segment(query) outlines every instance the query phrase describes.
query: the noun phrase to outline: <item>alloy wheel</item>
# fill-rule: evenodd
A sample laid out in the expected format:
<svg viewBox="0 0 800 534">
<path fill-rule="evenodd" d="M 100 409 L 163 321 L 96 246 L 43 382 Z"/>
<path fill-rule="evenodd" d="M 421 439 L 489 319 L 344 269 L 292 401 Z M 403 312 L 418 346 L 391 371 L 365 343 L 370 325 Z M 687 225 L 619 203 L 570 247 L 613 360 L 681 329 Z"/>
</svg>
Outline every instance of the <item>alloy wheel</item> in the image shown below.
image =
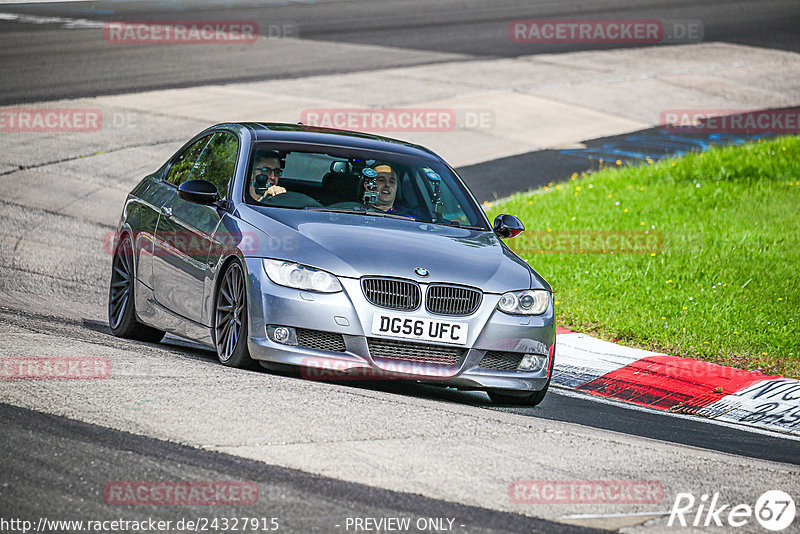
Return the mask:
<svg viewBox="0 0 800 534">
<path fill-rule="evenodd" d="M 215 336 L 218 354 L 221 361 L 226 362 L 231 358 L 237 346 L 242 331 L 243 313 L 245 304 L 244 291 L 244 282 L 241 269 L 238 263 L 233 263 L 227 271 L 224 278 L 219 287 L 216 307 Z"/>
<path fill-rule="evenodd" d="M 118 328 L 123 319 L 126 310 L 128 306 L 131 293 L 133 270 L 133 260 L 130 240 L 126 238 L 117 249 L 113 262 L 109 301 L 109 311 L 110 325 L 112 329 Z"/>
</svg>

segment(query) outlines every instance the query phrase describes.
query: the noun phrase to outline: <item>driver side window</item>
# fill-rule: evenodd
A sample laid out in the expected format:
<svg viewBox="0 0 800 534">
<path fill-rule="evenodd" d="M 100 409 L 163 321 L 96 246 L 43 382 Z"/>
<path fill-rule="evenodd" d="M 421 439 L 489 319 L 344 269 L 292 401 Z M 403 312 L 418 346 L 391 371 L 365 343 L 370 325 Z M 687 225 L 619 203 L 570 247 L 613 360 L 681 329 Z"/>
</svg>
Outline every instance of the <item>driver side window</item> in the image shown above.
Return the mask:
<svg viewBox="0 0 800 534">
<path fill-rule="evenodd" d="M 238 141 L 235 135 L 224 132 L 218 132 L 213 135 L 195 164 L 191 174 L 191 179 L 200 179 L 209 181 L 215 185 L 221 198 L 226 198 L 228 191 L 229 183 L 234 174 L 238 151 Z"/>
<path fill-rule="evenodd" d="M 186 181 L 200 179 L 210 181 L 216 186 L 221 198 L 226 198 L 229 183 L 234 174 L 238 151 L 238 140 L 234 135 L 224 132 L 218 132 L 212 135 L 204 137 L 192 144 L 175 159 L 171 167 L 166 181 L 177 187 Z"/>
<path fill-rule="evenodd" d="M 198 159 L 211 138 L 211 136 L 205 136 L 191 145 L 179 155 L 173 162 L 169 171 L 169 175 L 166 179 L 167 182 L 177 187 L 187 180 L 188 180 Z"/>
</svg>

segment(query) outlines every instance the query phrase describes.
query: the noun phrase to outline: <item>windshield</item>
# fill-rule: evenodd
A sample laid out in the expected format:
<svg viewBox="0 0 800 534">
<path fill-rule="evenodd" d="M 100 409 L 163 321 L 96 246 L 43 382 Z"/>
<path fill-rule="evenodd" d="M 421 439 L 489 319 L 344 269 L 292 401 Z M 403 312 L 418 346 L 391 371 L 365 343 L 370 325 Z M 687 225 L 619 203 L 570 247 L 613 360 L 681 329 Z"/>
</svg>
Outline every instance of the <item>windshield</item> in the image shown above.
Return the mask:
<svg viewBox="0 0 800 534">
<path fill-rule="evenodd" d="M 286 150 L 277 145 L 257 144 L 253 151 L 244 196 L 248 204 L 281 208 L 349 212 L 406 219 L 432 223 L 488 229 L 479 208 L 469 196 L 459 181 L 445 165 L 431 160 L 389 153 L 359 152 L 352 149 L 338 153 L 332 148 Z"/>
</svg>

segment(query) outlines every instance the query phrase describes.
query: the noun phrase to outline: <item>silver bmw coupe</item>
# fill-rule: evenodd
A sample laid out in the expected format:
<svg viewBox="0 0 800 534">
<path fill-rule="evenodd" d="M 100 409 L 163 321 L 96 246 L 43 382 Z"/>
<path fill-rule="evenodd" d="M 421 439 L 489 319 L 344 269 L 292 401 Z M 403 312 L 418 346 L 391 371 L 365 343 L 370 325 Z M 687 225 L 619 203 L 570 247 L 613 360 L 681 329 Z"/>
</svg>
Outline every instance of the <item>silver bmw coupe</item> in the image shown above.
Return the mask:
<svg viewBox="0 0 800 534">
<path fill-rule="evenodd" d="M 115 238 L 108 306 L 110 328 L 116 336 L 158 343 L 166 331 L 214 347 L 222 364 L 238 367 L 295 368 L 308 378 L 421 381 L 466 390 L 485 390 L 497 403 L 535 405 L 543 400 L 550 382 L 555 356 L 554 305 L 550 285 L 503 242 L 525 230 L 517 217 L 500 214 L 491 226 L 480 206 L 453 169 L 431 150 L 401 141 L 360 133 L 277 123 L 226 123 L 210 127 L 189 141 L 156 172 L 144 178 L 128 195 Z"/>
</svg>

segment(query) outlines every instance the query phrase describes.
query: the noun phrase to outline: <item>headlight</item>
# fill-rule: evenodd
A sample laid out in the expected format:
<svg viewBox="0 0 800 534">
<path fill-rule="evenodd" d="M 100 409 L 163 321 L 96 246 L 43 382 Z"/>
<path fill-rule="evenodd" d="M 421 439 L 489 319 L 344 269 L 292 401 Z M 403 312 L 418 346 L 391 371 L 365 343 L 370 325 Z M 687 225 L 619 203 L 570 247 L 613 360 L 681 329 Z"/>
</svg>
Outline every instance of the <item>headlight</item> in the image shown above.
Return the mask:
<svg viewBox="0 0 800 534">
<path fill-rule="evenodd" d="M 502 295 L 497 305 L 498 309 L 506 313 L 512 314 L 531 315 L 539 315 L 546 312 L 549 305 L 550 295 L 548 291 L 540 290 L 524 290 L 518 291 L 508 292 Z"/>
<path fill-rule="evenodd" d="M 264 259 L 263 263 L 265 271 L 271 281 L 279 285 L 285 286 L 293 288 L 326 293 L 334 293 L 342 290 L 342 286 L 336 277 L 327 272 L 298 264 L 281 260 L 272 260 Z"/>
</svg>

